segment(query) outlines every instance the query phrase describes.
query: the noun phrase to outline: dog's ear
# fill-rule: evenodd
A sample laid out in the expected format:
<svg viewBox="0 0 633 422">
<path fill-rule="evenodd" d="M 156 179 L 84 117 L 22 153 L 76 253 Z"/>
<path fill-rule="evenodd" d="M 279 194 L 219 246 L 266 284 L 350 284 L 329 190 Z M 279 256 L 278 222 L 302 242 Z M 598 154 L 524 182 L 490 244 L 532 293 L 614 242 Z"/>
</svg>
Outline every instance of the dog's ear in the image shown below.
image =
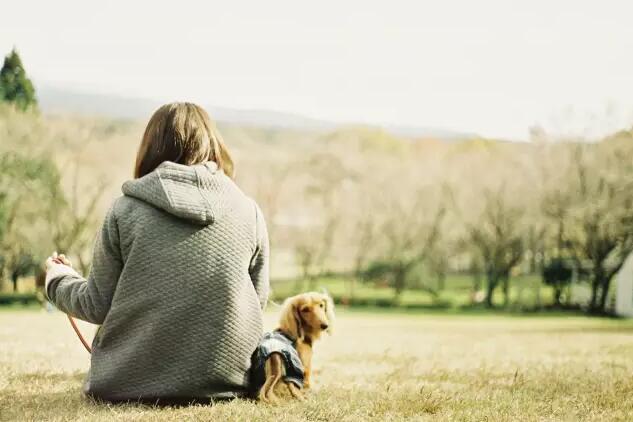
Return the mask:
<svg viewBox="0 0 633 422">
<path fill-rule="evenodd" d="M 295 296 L 285 300 L 283 306 L 281 313 L 279 325 L 280 330 L 288 334 L 296 339 L 303 339 L 304 335 L 300 314 L 299 306 L 299 297 Z"/>
<path fill-rule="evenodd" d="M 325 310 L 326 316 L 328 320 L 328 327 L 326 331 L 330 335 L 332 334 L 335 323 L 334 303 L 332 297 L 328 294 L 324 294 L 325 306 Z"/>
<path fill-rule="evenodd" d="M 293 304 L 292 308 L 297 328 L 297 339 L 299 339 L 303 340 L 304 336 L 304 331 L 302 319 L 300 313 L 300 300 L 296 300 Z"/>
</svg>

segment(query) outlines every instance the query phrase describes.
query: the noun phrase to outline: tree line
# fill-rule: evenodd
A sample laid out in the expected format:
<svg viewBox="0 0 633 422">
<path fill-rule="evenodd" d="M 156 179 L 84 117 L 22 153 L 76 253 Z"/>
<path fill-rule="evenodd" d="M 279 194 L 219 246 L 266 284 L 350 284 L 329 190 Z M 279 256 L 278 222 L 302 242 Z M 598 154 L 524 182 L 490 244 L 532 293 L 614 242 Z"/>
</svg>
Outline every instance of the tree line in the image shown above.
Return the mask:
<svg viewBox="0 0 633 422">
<path fill-rule="evenodd" d="M 267 163 L 268 172 L 272 167 L 276 178 L 257 180 L 260 199 L 274 228 L 274 240 L 293 251 L 301 273 L 298 289 L 303 288 L 303 280 L 313 280 L 330 273 L 347 274 L 352 296 L 355 283 L 378 283 L 392 287 L 395 300 L 405 289 L 419 289 L 435 297 L 449 273 L 466 273 L 473 276 L 474 289 L 484 291 L 484 306 L 509 305 L 513 277 L 522 274 L 537 274 L 554 292 L 554 305 L 563 306 L 562 295 L 569 297 L 568 287 L 573 279 L 590 287 L 590 300 L 584 306 L 591 313 L 604 313 L 614 277 L 633 250 L 633 161 L 633 132 L 623 131 L 596 142 L 542 139 L 520 144 L 478 140 L 430 148 L 412 144 L 399 144 L 395 149 L 390 139 L 376 146 L 376 138 L 387 136 L 383 132 L 352 145 L 340 140 L 327 144 L 328 153 L 317 152 L 302 161 Z M 287 221 L 296 206 L 305 220 L 294 225 Z M 503 303 L 493 303 L 496 291 L 502 291 Z"/>
<path fill-rule="evenodd" d="M 553 305 L 562 306 L 572 280 L 586 284 L 591 291 L 586 310 L 597 313 L 605 312 L 614 277 L 633 250 L 633 132 L 627 129 L 597 141 L 550 138 L 542 131 L 529 142 L 516 143 L 477 139 L 449 143 L 430 139 L 399 139 L 379 129 L 364 127 L 342 128 L 329 133 L 287 131 L 219 125 L 237 158 L 237 183 L 260 203 L 268 222 L 274 255 L 285 259 L 275 267 L 286 267 L 296 280 L 296 289 L 314 288 L 320 278 L 333 274 L 344 275 L 351 298 L 360 285 L 386 286 L 392 289 L 395 303 L 406 290 L 420 290 L 437 299 L 451 274 L 470 274 L 474 293 L 482 293 L 484 306 L 510 306 L 513 281 L 520 274 L 537 274 L 553 291 Z M 135 123 L 39 115 L 35 93 L 15 50 L 8 55 L 0 73 L 0 173 L 0 275 L 17 289 L 18 278 L 41 271 L 40 262 L 53 249 L 72 255 L 82 271 L 89 270 L 91 243 L 102 213 L 129 174 L 144 121 Z M 121 156 L 104 160 L 102 156 L 120 151 Z"/>
</svg>

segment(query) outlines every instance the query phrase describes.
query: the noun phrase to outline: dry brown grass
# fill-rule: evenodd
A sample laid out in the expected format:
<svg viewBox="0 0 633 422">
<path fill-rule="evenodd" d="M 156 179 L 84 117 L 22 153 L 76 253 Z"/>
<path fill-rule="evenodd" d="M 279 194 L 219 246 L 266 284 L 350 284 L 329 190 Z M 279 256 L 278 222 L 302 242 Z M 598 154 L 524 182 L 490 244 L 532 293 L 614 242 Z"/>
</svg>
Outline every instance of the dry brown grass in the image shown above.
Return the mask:
<svg viewBox="0 0 633 422">
<path fill-rule="evenodd" d="M 88 356 L 75 337 L 63 315 L 31 311 L 0 311 L 0 420 L 210 420 L 262 421 L 433 420 L 488 420 L 492 421 L 539 420 L 631 420 L 633 416 L 633 321 L 550 317 L 446 316 L 340 313 L 337 334 L 316 345 L 315 365 L 317 386 L 306 403 L 293 402 L 272 406 L 241 400 L 209 406 L 158 409 L 136 405 L 114 406 L 99 405 L 86 400 L 79 391 L 88 363 Z M 267 322 L 272 323 L 275 315 L 269 314 Z"/>
</svg>

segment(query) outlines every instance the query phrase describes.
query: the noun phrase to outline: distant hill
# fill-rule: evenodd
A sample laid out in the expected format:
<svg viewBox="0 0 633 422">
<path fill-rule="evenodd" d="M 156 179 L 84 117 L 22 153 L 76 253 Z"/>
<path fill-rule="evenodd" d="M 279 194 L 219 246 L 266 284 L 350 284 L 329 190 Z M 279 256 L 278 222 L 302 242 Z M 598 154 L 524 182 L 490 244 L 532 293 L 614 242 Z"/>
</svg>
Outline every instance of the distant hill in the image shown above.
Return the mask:
<svg viewBox="0 0 633 422">
<path fill-rule="evenodd" d="M 46 113 L 67 113 L 102 116 L 120 119 L 139 120 L 146 120 L 163 103 L 150 99 L 136 98 L 80 92 L 47 86 L 38 88 L 38 99 L 41 109 Z M 312 130 L 327 132 L 349 125 L 315 119 L 296 114 L 266 110 L 224 108 L 215 106 L 203 105 L 216 121 L 224 123 L 270 128 Z M 471 139 L 478 135 L 438 128 L 410 127 L 391 125 L 382 128 L 395 136 L 413 139 L 435 139 L 449 141 Z"/>
</svg>

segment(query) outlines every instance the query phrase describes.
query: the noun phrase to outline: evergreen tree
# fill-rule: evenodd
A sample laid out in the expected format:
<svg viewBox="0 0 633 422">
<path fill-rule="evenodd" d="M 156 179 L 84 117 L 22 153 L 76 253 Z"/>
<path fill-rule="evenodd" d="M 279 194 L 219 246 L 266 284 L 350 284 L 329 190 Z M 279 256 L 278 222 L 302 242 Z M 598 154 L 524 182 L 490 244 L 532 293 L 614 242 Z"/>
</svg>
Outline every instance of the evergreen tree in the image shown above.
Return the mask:
<svg viewBox="0 0 633 422">
<path fill-rule="evenodd" d="M 15 48 L 5 58 L 4 63 L 0 72 L 0 101 L 14 103 L 19 109 L 23 110 L 37 106 L 37 100 L 35 94 L 35 90 L 32 83 L 26 75 L 22 62 Z"/>
</svg>

